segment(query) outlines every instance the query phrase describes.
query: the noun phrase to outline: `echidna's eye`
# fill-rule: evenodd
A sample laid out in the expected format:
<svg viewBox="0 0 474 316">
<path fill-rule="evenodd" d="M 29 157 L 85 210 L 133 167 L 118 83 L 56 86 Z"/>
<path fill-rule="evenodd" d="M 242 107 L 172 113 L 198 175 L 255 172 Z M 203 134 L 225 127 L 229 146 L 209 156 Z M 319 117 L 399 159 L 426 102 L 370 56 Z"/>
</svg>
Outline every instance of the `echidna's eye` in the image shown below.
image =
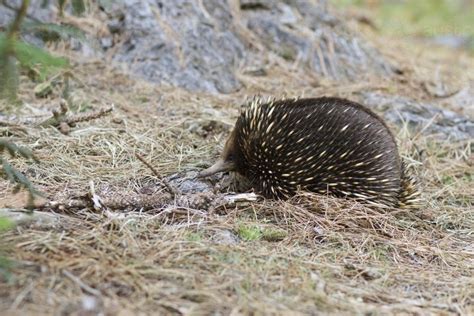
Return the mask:
<svg viewBox="0 0 474 316">
<path fill-rule="evenodd" d="M 234 161 L 234 154 L 230 154 L 226 157 L 226 161 L 230 162 Z"/>
</svg>

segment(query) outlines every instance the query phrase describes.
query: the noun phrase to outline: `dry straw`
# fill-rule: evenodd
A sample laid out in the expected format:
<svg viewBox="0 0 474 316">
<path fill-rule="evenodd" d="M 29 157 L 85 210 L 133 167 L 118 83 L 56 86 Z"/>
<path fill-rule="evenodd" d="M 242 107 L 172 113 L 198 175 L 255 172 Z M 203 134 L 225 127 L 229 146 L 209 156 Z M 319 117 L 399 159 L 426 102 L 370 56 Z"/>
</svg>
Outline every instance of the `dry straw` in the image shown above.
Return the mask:
<svg viewBox="0 0 474 316">
<path fill-rule="evenodd" d="M 215 202 L 221 196 L 214 192 L 171 196 L 162 182 L 137 156 L 150 164 L 162 178 L 175 173 L 183 181 L 216 157 L 244 98 L 259 90 L 271 95 L 335 95 L 357 99 L 358 93 L 370 88 L 418 96 L 420 90 L 400 82 L 382 83 L 376 78 L 364 84 L 344 86 L 321 82 L 311 89 L 292 80 L 296 77 L 306 78 L 281 64 L 269 73 L 269 79 L 242 75 L 246 89 L 236 94 L 216 96 L 151 85 L 123 75 L 100 62 L 84 62 L 76 67 L 70 85 L 75 111 L 97 110 L 113 102 L 115 109 L 110 115 L 90 122 L 79 123 L 65 135 L 52 126 L 41 128 L 32 124 L 0 125 L 2 133 L 31 148 L 41 161 L 39 166 L 13 159 L 14 166 L 25 173 L 55 204 L 42 210 L 56 213 L 58 221 L 50 225 L 20 226 L 2 236 L 2 246 L 15 262 L 10 281 L 0 283 L 0 310 L 35 314 L 76 313 L 86 310 L 104 311 L 110 314 L 139 312 L 151 314 L 307 314 L 322 313 L 347 314 L 376 312 L 383 314 L 468 314 L 473 312 L 474 239 L 472 142 L 446 142 L 421 134 L 416 136 L 406 128 L 397 128 L 402 154 L 412 162 L 422 182 L 427 205 L 418 212 L 369 208 L 357 203 L 303 193 L 286 202 L 264 201 L 241 203 L 236 205 Z M 59 104 L 59 94 L 47 99 L 35 99 L 31 83 L 24 81 L 20 96 L 27 104 L 21 115 L 35 121 L 47 118 Z M 276 242 L 262 237 L 274 231 L 284 232 Z M 3 181 L 0 185 L 1 196 L 6 197 L 12 188 Z M 420 79 L 413 74 L 406 74 L 407 80 L 412 83 Z M 110 201 L 123 201 L 114 206 Z"/>
</svg>

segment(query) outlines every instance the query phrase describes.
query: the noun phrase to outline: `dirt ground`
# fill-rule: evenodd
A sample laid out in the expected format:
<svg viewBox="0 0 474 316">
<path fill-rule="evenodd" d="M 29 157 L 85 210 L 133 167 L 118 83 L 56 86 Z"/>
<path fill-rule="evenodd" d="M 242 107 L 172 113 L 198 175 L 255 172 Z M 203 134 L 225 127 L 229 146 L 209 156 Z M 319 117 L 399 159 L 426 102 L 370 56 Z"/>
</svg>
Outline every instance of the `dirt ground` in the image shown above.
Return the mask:
<svg viewBox="0 0 474 316">
<path fill-rule="evenodd" d="M 41 121 L 58 108 L 65 88 L 65 74 L 48 98 L 36 98 L 33 92 L 34 84 L 24 77 L 19 97 L 26 103 L 17 118 L 28 120 L 19 125 L 3 127 L 17 143 L 30 147 L 41 161 L 37 164 L 18 159 L 11 161 L 46 195 L 49 202 L 43 205 L 32 220 L 26 220 L 1 236 L 3 253 L 11 260 L 11 266 L 0 284 L 0 309 L 2 315 L 94 315 L 100 313 L 109 315 L 150 314 L 222 315 L 375 314 L 440 314 L 474 314 L 474 190 L 472 140 L 446 141 L 403 126 L 393 126 L 402 154 L 411 161 L 421 182 L 426 205 L 419 210 L 371 209 L 358 204 L 316 195 L 302 194 L 289 201 L 226 202 L 219 200 L 228 188 L 219 175 L 204 183 L 191 178 L 196 172 L 212 163 L 219 153 L 243 102 L 253 94 L 314 96 L 331 95 L 357 99 L 361 91 L 383 91 L 429 102 L 433 97 L 421 87 L 439 67 L 449 83 L 461 86 L 472 84 L 474 77 L 465 71 L 474 61 L 471 55 L 407 43 L 386 43 L 380 38 L 386 56 L 413 56 L 399 61 L 406 71 L 395 79 L 376 78 L 358 84 L 342 85 L 326 80 L 318 80 L 275 64 L 266 77 L 239 76 L 244 86 L 240 92 L 226 95 L 195 93 L 171 87 L 158 86 L 131 77 L 100 60 L 84 60 L 57 46 L 56 51 L 69 55 L 74 62 L 68 85 L 70 112 L 84 113 L 114 106 L 111 114 L 78 124 L 66 135 L 51 127 L 35 127 L 32 121 Z M 1 181 L 0 194 L 14 205 L 19 197 L 11 195 L 12 185 Z M 181 190 L 173 196 L 160 178 L 171 176 L 167 182 Z M 137 153 L 153 166 L 159 177 L 137 157 Z"/>
</svg>

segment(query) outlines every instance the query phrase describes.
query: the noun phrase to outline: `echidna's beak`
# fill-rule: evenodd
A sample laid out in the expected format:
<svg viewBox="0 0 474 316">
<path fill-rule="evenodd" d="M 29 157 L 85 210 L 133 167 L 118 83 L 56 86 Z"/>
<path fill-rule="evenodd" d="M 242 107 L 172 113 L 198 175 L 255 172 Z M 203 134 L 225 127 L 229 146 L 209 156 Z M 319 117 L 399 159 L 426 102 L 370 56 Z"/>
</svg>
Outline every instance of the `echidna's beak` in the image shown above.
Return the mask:
<svg viewBox="0 0 474 316">
<path fill-rule="evenodd" d="M 200 178 L 209 176 L 214 174 L 220 172 L 230 171 L 235 169 L 235 163 L 231 161 L 226 161 L 222 159 L 219 159 L 215 164 L 208 168 L 200 172 L 197 176 L 197 178 Z"/>
</svg>

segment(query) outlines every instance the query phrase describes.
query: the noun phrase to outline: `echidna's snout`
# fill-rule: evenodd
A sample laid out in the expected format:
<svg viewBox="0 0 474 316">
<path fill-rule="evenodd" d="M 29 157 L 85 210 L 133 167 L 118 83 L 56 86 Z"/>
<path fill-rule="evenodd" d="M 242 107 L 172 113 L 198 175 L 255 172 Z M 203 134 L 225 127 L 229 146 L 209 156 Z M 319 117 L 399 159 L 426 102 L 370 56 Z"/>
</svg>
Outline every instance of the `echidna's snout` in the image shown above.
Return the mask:
<svg viewBox="0 0 474 316">
<path fill-rule="evenodd" d="M 215 164 L 208 168 L 200 172 L 197 176 L 197 178 L 201 178 L 210 176 L 216 173 L 221 172 L 232 171 L 236 169 L 235 163 L 234 162 L 229 160 L 219 159 Z"/>
<path fill-rule="evenodd" d="M 197 176 L 197 178 L 201 178 L 209 176 L 219 172 L 236 171 L 237 169 L 236 159 L 237 155 L 235 137 L 235 129 L 230 135 L 224 147 L 223 151 L 219 160 L 215 164 L 208 168 L 200 172 Z"/>
</svg>

